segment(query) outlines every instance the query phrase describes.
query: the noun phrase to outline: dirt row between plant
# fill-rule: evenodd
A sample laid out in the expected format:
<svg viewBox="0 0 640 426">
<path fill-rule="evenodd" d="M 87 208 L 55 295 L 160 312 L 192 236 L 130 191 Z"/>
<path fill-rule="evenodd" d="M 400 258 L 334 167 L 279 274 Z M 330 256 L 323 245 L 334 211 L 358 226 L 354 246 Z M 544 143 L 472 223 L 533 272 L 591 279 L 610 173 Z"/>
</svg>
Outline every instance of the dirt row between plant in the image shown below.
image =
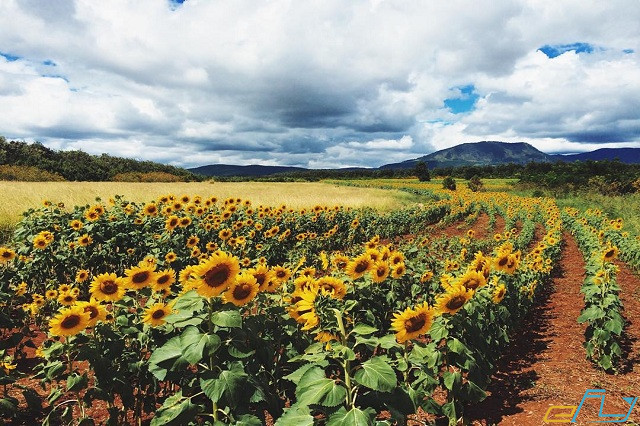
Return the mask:
<svg viewBox="0 0 640 426">
<path fill-rule="evenodd" d="M 606 395 L 603 413 L 627 413 L 630 405 L 621 398 L 640 396 L 640 299 L 640 280 L 622 265 L 618 277 L 622 290 L 621 297 L 625 306 L 625 315 L 631 321 L 625 330 L 630 339 L 626 344 L 629 356 L 621 375 L 611 375 L 598 370 L 586 358 L 583 346 L 585 325 L 578 324 L 577 319 L 584 305 L 580 288 L 584 278 L 585 264 L 574 237 L 565 232 L 564 239 L 566 243 L 559 265 L 558 273 L 525 320 L 519 332 L 514 335 L 511 346 L 500 360 L 486 400 L 472 408 L 470 415 L 476 425 L 541 425 L 549 408 L 554 405 L 577 406 L 587 389 L 606 389 Z M 584 424 L 588 421 L 598 420 L 599 402 L 589 398 L 579 413 L 578 424 Z M 640 409 L 636 406 L 629 420 L 640 421 Z"/>
</svg>

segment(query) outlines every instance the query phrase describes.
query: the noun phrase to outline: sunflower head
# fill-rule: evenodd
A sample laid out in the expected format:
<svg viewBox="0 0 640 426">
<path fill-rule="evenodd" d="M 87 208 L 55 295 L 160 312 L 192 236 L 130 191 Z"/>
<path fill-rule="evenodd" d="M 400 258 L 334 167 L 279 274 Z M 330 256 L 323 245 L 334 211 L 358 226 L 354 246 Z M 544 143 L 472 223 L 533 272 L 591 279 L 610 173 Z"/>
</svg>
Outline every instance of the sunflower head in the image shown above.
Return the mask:
<svg viewBox="0 0 640 426">
<path fill-rule="evenodd" d="M 49 324 L 50 328 L 50 334 L 54 336 L 72 336 L 77 334 L 84 330 L 88 326 L 90 319 L 90 313 L 85 311 L 83 307 L 79 306 L 72 306 L 72 307 L 60 310 L 58 314 L 50 320 Z"/>
<path fill-rule="evenodd" d="M 394 317 L 391 324 L 391 328 L 396 332 L 396 339 L 400 344 L 408 341 L 428 332 L 433 322 L 435 311 L 425 303 L 414 308 L 408 308 L 400 313 L 394 313 Z"/>
<path fill-rule="evenodd" d="M 436 299 L 436 308 L 438 313 L 442 314 L 447 313 L 452 315 L 456 313 L 470 300 L 474 293 L 474 291 L 458 285 L 452 287 L 446 292 Z"/>
<path fill-rule="evenodd" d="M 154 273 L 155 266 L 145 265 L 139 265 L 125 270 L 126 281 L 128 289 L 139 290 L 148 286 L 151 285 L 155 278 L 155 271 Z"/>
<path fill-rule="evenodd" d="M 166 321 L 166 317 L 172 312 L 171 306 L 161 302 L 154 304 L 146 309 L 143 318 L 143 322 L 153 327 L 159 326 L 163 325 Z"/>
<path fill-rule="evenodd" d="M 224 292 L 223 297 L 224 301 L 232 303 L 237 306 L 243 306 L 255 298 L 259 290 L 259 285 L 256 279 L 251 273 L 244 272 L 237 275 L 236 280 L 231 284 L 226 292 Z"/>
<path fill-rule="evenodd" d="M 224 252 L 216 252 L 205 261 L 199 265 L 193 268 L 193 273 L 197 276 L 193 284 L 199 294 L 204 297 L 211 297 L 219 295 L 226 290 L 233 282 L 240 271 L 239 260 L 235 257 Z"/>
<path fill-rule="evenodd" d="M 126 291 L 126 282 L 123 278 L 117 277 L 117 275 L 113 273 L 106 273 L 95 276 L 89 289 L 92 297 L 100 301 L 112 301 L 110 302 L 121 300 Z"/>
</svg>

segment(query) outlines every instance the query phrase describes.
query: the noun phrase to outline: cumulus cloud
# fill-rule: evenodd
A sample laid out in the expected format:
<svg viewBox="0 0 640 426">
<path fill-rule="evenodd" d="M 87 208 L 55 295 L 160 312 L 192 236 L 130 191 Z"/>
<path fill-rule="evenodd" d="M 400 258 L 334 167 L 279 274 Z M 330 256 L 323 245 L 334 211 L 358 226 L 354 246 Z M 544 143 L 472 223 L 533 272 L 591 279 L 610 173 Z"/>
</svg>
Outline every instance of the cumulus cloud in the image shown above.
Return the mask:
<svg viewBox="0 0 640 426">
<path fill-rule="evenodd" d="M 580 151 L 602 146 L 640 146 L 640 69 L 638 60 L 640 8 L 635 0 L 593 1 L 512 0 L 505 2 L 436 2 L 380 0 L 290 2 L 285 0 L 220 2 L 189 0 L 180 3 L 156 0 L 94 2 L 87 0 L 5 0 L 0 5 L 0 135 L 40 141 L 52 147 L 108 153 L 187 166 L 212 163 L 275 164 L 317 167 L 375 166 L 411 158 L 439 149 L 474 140 L 527 141 L 546 151 Z M 448 108 L 464 87 L 473 88 L 474 103 L 461 113 Z"/>
</svg>

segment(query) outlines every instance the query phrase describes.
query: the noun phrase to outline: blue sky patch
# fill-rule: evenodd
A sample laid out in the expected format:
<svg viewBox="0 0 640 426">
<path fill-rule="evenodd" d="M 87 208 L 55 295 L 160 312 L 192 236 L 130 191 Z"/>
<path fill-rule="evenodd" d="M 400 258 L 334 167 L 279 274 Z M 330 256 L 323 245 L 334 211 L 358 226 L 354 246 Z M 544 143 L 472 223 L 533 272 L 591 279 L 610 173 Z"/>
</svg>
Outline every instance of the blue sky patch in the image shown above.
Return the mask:
<svg viewBox="0 0 640 426">
<path fill-rule="evenodd" d="M 623 49 L 622 52 L 626 54 L 630 54 L 634 53 L 634 50 L 632 49 Z"/>
<path fill-rule="evenodd" d="M 53 61 L 48 59 L 42 62 L 42 64 L 46 66 L 57 66 L 57 64 Z"/>
<path fill-rule="evenodd" d="M 566 52 L 570 51 L 574 51 L 577 53 L 592 53 L 594 50 L 594 46 L 588 43 L 577 42 L 577 43 L 558 45 L 547 45 L 543 46 L 538 49 L 550 58 L 554 58 L 561 55 Z"/>
<path fill-rule="evenodd" d="M 449 108 L 453 114 L 458 114 L 468 112 L 472 110 L 479 96 L 475 91 L 475 86 L 473 84 L 462 86 L 453 89 L 459 89 L 460 95 L 456 97 L 444 99 L 444 103 L 445 107 Z"/>
<path fill-rule="evenodd" d="M 16 56 L 9 53 L 1 52 L 0 50 L 0 56 L 4 57 L 6 60 L 10 62 L 15 61 L 21 58 L 20 56 Z"/>
</svg>

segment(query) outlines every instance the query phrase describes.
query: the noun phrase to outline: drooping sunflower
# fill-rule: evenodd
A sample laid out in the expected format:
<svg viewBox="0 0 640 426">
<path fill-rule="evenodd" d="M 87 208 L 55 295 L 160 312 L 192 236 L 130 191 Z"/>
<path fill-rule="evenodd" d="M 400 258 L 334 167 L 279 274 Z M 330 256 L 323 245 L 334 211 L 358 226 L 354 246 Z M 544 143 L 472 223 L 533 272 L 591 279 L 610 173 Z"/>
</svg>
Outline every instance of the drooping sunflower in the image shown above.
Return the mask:
<svg viewBox="0 0 640 426">
<path fill-rule="evenodd" d="M 5 247 L 0 247 L 0 264 L 6 263 L 14 259 L 16 255 L 15 251 L 12 249 Z"/>
<path fill-rule="evenodd" d="M 317 280 L 317 288 L 324 291 L 332 297 L 338 299 L 342 299 L 346 294 L 347 289 L 343 281 L 337 278 L 328 276 L 324 276 Z"/>
<path fill-rule="evenodd" d="M 146 309 L 142 321 L 147 324 L 154 327 L 163 325 L 166 321 L 166 317 L 172 312 L 171 306 L 161 302 L 154 304 Z"/>
<path fill-rule="evenodd" d="M 50 328 L 50 334 L 54 336 L 72 336 L 77 334 L 84 330 L 88 325 L 90 318 L 90 314 L 84 311 L 84 308 L 80 306 L 74 306 L 72 307 L 60 310 L 58 314 L 50 320 L 49 324 Z"/>
<path fill-rule="evenodd" d="M 240 270 L 239 262 L 237 258 L 224 252 L 217 252 L 207 260 L 192 269 L 196 277 L 193 284 L 199 294 L 204 297 L 211 297 L 220 295 L 223 292 L 233 283 Z"/>
<path fill-rule="evenodd" d="M 232 303 L 237 306 L 243 306 L 255 298 L 259 290 L 259 285 L 255 277 L 249 273 L 243 272 L 238 275 L 233 283 L 229 286 L 228 290 L 224 292 L 223 297 L 224 301 Z"/>
<path fill-rule="evenodd" d="M 499 284 L 494 290 L 492 296 L 492 301 L 497 304 L 501 302 L 503 299 L 506 293 L 506 288 L 504 284 Z"/>
<path fill-rule="evenodd" d="M 319 291 L 316 287 L 308 290 L 297 293 L 296 302 L 291 311 L 292 313 L 292 317 L 299 323 L 304 324 L 301 330 L 308 330 L 317 326 L 320 321 L 315 309 L 315 300 Z"/>
<path fill-rule="evenodd" d="M 126 283 L 124 279 L 119 277 L 114 273 L 104 273 L 94 277 L 90 287 L 90 292 L 92 297 L 100 301 L 108 301 L 113 302 L 122 299 L 126 291 Z"/>
<path fill-rule="evenodd" d="M 456 281 L 456 284 L 464 287 L 467 289 L 475 290 L 478 288 L 486 285 L 486 280 L 483 274 L 475 271 L 476 270 L 469 270 Z"/>
<path fill-rule="evenodd" d="M 435 313 L 434 309 L 428 306 L 426 302 L 414 308 L 408 308 L 400 313 L 395 313 L 391 323 L 391 327 L 396 333 L 396 339 L 399 343 L 403 343 L 407 341 L 415 338 L 422 334 L 425 334 L 431 327 Z"/>
<path fill-rule="evenodd" d="M 93 327 L 99 321 L 103 321 L 106 317 L 106 311 L 104 307 L 95 299 L 91 299 L 90 301 L 83 301 L 76 304 L 80 307 L 83 308 L 84 312 L 89 313 L 89 319 L 87 327 Z"/>
<path fill-rule="evenodd" d="M 170 268 L 155 273 L 155 279 L 152 283 L 152 287 L 155 291 L 168 290 L 175 281 L 176 279 L 174 270 Z"/>
<path fill-rule="evenodd" d="M 359 278 L 365 275 L 372 268 L 374 264 L 369 255 L 365 253 L 351 260 L 346 266 L 345 271 L 350 278 L 354 280 Z"/>
<path fill-rule="evenodd" d="M 448 313 L 453 315 L 461 309 L 468 300 L 470 300 L 474 293 L 474 291 L 461 286 L 454 286 L 436 299 L 436 311 L 441 314 Z"/>
<path fill-rule="evenodd" d="M 373 266 L 371 275 L 372 277 L 372 281 L 376 283 L 381 283 L 389 276 L 390 270 L 388 263 L 383 261 L 378 261 Z"/>
</svg>

